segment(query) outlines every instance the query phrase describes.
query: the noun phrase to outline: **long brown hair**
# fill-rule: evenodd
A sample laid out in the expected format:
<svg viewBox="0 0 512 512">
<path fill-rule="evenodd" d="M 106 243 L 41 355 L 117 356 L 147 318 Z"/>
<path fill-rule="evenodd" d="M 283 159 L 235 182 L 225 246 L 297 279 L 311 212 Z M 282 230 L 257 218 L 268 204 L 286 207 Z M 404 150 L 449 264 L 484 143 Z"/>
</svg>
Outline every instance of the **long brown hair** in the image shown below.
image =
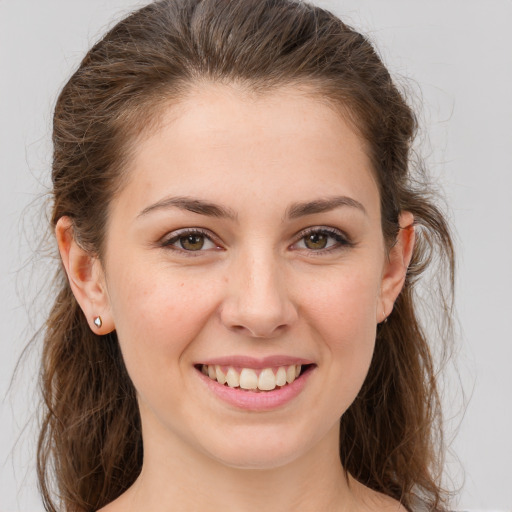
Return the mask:
<svg viewBox="0 0 512 512">
<path fill-rule="evenodd" d="M 425 180 L 421 169 L 411 164 L 411 147 L 417 128 L 416 118 L 369 41 L 326 10 L 293 0 L 160 0 L 138 10 L 117 24 L 90 50 L 57 99 L 53 123 L 53 228 L 61 216 L 70 216 L 78 244 L 102 259 L 109 202 L 123 184 L 123 169 L 138 138 L 154 127 L 161 106 L 179 100 L 197 81 L 236 82 L 260 92 L 284 85 L 307 84 L 321 97 L 338 107 L 365 139 L 380 190 L 383 233 L 390 247 L 397 236 L 399 212 L 412 211 L 418 228 L 418 240 L 404 287 L 387 322 L 378 327 L 376 348 L 367 379 L 353 404 L 341 418 L 340 455 L 344 469 L 364 484 L 398 500 L 411 510 L 420 502 L 431 509 L 444 509 L 444 495 L 439 484 L 442 466 L 441 415 L 434 363 L 418 313 L 417 279 L 433 263 L 446 270 L 448 283 L 440 297 L 440 319 L 447 318 L 449 324 L 454 261 L 453 248 L 446 220 L 421 185 Z M 100 338 L 92 332 L 71 291 L 62 268 L 57 269 L 58 290 L 45 332 L 41 379 L 43 414 L 38 447 L 38 476 L 46 510 L 94 511 L 115 499 L 135 481 L 142 467 L 143 447 L 135 391 L 124 366 L 115 332 Z M 448 339 L 440 335 L 434 343 L 445 347 Z"/>
</svg>

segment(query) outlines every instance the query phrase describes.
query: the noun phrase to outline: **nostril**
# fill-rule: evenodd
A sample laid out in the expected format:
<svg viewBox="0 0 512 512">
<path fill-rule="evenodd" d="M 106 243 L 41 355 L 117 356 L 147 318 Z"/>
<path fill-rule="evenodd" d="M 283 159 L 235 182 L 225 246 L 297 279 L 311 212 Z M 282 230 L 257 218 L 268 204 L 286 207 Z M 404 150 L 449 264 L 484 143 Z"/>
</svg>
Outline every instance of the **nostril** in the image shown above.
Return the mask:
<svg viewBox="0 0 512 512">
<path fill-rule="evenodd" d="M 264 325 L 253 325 L 249 326 L 239 325 L 235 325 L 231 326 L 231 329 L 236 332 L 242 334 L 255 338 L 272 338 L 280 334 L 287 328 L 287 324 L 282 324 L 274 327 L 273 325 L 268 327 Z"/>
</svg>

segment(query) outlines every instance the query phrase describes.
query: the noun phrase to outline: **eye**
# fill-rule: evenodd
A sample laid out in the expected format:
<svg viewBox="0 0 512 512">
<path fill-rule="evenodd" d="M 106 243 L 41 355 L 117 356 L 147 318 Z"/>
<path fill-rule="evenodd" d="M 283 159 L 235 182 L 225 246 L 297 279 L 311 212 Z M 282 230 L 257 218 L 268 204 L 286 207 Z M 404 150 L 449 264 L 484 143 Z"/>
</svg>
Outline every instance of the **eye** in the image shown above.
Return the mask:
<svg viewBox="0 0 512 512">
<path fill-rule="evenodd" d="M 163 247 L 169 248 L 180 251 L 193 252 L 199 252 L 214 249 L 218 249 L 219 245 L 215 243 L 209 235 L 200 230 L 196 229 L 192 230 L 188 229 L 171 234 L 171 236 L 162 242 Z"/>
<path fill-rule="evenodd" d="M 294 245 L 292 248 L 317 252 L 325 252 L 352 245 L 346 236 L 339 230 L 331 228 L 318 227 L 320 228 L 309 228 L 299 233 L 300 239 Z"/>
</svg>

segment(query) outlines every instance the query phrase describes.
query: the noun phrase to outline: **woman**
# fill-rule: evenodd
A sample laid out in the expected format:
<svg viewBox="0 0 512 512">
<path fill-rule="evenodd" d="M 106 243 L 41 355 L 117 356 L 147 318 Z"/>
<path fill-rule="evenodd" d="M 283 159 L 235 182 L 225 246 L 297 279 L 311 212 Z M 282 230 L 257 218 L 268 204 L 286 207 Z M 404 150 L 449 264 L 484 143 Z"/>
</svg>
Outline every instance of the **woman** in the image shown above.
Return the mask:
<svg viewBox="0 0 512 512">
<path fill-rule="evenodd" d="M 438 450 L 440 417 L 434 370 L 429 346 L 417 316 L 413 283 L 437 254 L 453 267 L 452 245 L 444 217 L 414 183 L 409 154 L 416 120 L 368 40 L 329 13 L 303 3 L 284 0 L 165 0 L 148 5 L 119 23 L 90 51 L 59 96 L 54 115 L 53 224 L 63 265 L 59 271 L 61 288 L 48 322 L 44 348 L 42 382 L 46 410 L 39 443 L 39 479 L 47 510 L 154 511 L 220 509 L 233 510 L 443 510 L 444 496 L 439 484 L 440 454 Z M 60 501 L 51 496 L 54 480 Z"/>
</svg>

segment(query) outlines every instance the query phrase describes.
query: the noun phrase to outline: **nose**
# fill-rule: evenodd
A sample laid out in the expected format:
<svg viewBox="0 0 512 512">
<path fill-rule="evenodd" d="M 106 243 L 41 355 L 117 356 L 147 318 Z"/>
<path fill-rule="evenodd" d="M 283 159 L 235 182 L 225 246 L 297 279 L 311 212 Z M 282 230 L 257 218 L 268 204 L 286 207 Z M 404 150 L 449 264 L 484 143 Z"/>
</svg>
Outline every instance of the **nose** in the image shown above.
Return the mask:
<svg viewBox="0 0 512 512">
<path fill-rule="evenodd" d="M 228 278 L 228 290 L 222 305 L 220 314 L 222 323 L 229 329 L 256 338 L 272 338 L 285 331 L 295 323 L 298 317 L 297 309 L 290 296 L 289 291 L 290 283 L 273 255 L 265 255 L 260 252 L 255 254 L 242 256 L 230 267 L 230 274 Z"/>
</svg>

